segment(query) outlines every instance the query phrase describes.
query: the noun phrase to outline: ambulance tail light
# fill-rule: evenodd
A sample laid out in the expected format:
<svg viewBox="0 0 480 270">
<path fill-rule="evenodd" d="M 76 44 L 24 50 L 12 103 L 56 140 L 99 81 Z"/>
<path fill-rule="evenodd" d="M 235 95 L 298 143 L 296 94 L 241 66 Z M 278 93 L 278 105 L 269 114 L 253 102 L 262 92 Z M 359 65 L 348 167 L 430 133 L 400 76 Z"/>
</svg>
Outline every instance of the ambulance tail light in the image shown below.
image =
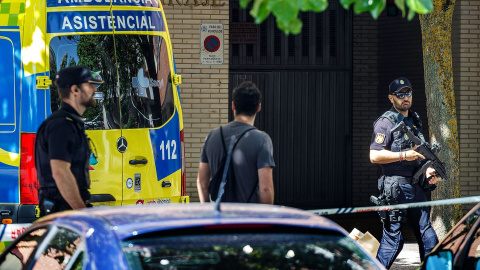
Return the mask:
<svg viewBox="0 0 480 270">
<path fill-rule="evenodd" d="M 37 178 L 37 173 L 35 167 L 35 158 L 34 151 L 36 134 L 32 133 L 22 133 L 21 136 L 21 146 L 20 169 L 20 204 L 38 204 L 38 190 L 39 186 Z"/>
<path fill-rule="evenodd" d="M 181 176 L 181 196 L 185 196 L 186 194 L 186 182 L 185 163 L 185 150 L 184 135 L 184 131 L 183 128 L 180 132 L 181 150 L 182 161 Z"/>
</svg>

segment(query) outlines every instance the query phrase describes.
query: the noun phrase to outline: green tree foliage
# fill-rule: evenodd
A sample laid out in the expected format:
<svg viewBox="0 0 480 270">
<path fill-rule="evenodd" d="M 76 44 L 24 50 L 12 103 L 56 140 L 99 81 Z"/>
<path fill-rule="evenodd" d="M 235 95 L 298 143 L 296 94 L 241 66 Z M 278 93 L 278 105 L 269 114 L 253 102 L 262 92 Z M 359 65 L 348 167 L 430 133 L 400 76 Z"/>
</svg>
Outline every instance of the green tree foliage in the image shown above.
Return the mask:
<svg viewBox="0 0 480 270">
<path fill-rule="evenodd" d="M 251 16 L 254 17 L 257 24 L 262 23 L 271 13 L 275 17 L 278 28 L 286 34 L 297 34 L 301 32 L 302 26 L 302 21 L 298 18 L 299 12 L 323 12 L 328 6 L 328 0 L 254 0 L 250 13 Z M 373 18 L 377 19 L 386 6 L 386 0 L 339 0 L 342 6 L 348 10 L 353 6 L 353 11 L 357 14 L 369 11 Z M 408 12 L 408 20 L 414 19 L 415 14 L 427 14 L 433 10 L 433 5 L 432 0 L 394 0 L 396 6 L 401 10 L 404 18 Z M 253 0 L 239 0 L 242 8 L 246 8 Z"/>
</svg>

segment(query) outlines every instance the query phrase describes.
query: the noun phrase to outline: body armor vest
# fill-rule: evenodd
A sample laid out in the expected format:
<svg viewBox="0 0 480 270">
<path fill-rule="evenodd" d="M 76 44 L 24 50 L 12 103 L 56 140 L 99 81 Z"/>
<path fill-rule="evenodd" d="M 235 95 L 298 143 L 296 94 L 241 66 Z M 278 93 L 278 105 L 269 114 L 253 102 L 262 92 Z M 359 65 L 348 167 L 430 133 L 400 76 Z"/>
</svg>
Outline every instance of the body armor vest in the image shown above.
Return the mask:
<svg viewBox="0 0 480 270">
<path fill-rule="evenodd" d="M 379 120 L 385 118 L 389 120 L 394 126 L 401 121 L 404 121 L 408 129 L 412 131 L 412 133 L 421 139 L 424 140 L 423 134 L 421 133 L 422 123 L 417 113 L 410 111 L 407 119 L 401 114 L 397 112 L 393 107 L 392 109 L 386 112 L 375 121 L 374 125 Z M 383 174 L 387 176 L 397 176 L 412 177 L 415 171 L 421 163 L 421 160 L 409 161 L 400 161 L 387 164 L 382 164 Z M 385 149 L 394 152 L 406 151 L 414 147 L 415 145 L 403 131 L 391 132 L 392 142 L 390 146 Z"/>
</svg>

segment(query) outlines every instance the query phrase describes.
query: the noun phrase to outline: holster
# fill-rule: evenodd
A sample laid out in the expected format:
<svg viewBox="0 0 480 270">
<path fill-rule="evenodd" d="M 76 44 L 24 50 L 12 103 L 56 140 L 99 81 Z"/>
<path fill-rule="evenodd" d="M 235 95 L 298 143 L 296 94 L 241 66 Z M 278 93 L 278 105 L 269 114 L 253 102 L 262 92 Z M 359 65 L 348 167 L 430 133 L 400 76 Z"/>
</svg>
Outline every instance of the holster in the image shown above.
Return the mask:
<svg viewBox="0 0 480 270">
<path fill-rule="evenodd" d="M 390 212 L 388 211 L 380 211 L 376 212 L 378 213 L 381 219 L 382 223 L 387 219 L 387 212 Z"/>
<path fill-rule="evenodd" d="M 385 177 L 384 184 L 384 192 L 383 194 L 386 200 L 389 204 L 394 203 L 396 204 L 398 202 L 398 198 L 401 192 L 398 181 L 396 181 L 396 179 L 392 177 Z"/>
<path fill-rule="evenodd" d="M 382 176 L 381 179 L 383 178 L 383 182 L 380 186 L 380 179 L 379 180 L 379 187 L 381 186 L 384 190 L 381 190 L 381 197 L 383 197 L 387 205 L 394 205 L 398 204 L 398 199 L 400 195 L 401 191 L 399 183 L 398 178 L 394 176 L 392 177 Z M 391 210 L 389 211 L 380 211 L 379 214 L 382 219 L 382 222 L 397 223 L 401 222 L 402 223 L 406 222 L 407 219 L 406 210 Z"/>
<path fill-rule="evenodd" d="M 55 212 L 55 209 L 56 205 L 55 201 L 45 198 L 43 198 L 40 202 L 40 216 L 44 216 L 49 214 Z"/>
</svg>

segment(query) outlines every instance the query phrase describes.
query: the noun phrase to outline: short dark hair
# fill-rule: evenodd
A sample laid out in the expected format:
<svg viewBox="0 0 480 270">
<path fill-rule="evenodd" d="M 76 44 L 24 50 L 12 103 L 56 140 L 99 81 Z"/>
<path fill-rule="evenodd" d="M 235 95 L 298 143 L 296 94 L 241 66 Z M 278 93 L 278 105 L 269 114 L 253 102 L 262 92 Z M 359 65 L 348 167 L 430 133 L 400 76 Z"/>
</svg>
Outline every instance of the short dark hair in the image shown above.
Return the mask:
<svg viewBox="0 0 480 270">
<path fill-rule="evenodd" d="M 70 87 L 61 87 L 57 85 L 57 88 L 60 98 L 69 98 L 70 94 L 71 90 L 70 92 Z"/>
<path fill-rule="evenodd" d="M 233 91 L 232 98 L 235 106 L 235 110 L 237 115 L 241 115 L 254 116 L 257 111 L 261 101 L 261 92 L 254 83 L 250 81 L 240 83 Z"/>
</svg>

